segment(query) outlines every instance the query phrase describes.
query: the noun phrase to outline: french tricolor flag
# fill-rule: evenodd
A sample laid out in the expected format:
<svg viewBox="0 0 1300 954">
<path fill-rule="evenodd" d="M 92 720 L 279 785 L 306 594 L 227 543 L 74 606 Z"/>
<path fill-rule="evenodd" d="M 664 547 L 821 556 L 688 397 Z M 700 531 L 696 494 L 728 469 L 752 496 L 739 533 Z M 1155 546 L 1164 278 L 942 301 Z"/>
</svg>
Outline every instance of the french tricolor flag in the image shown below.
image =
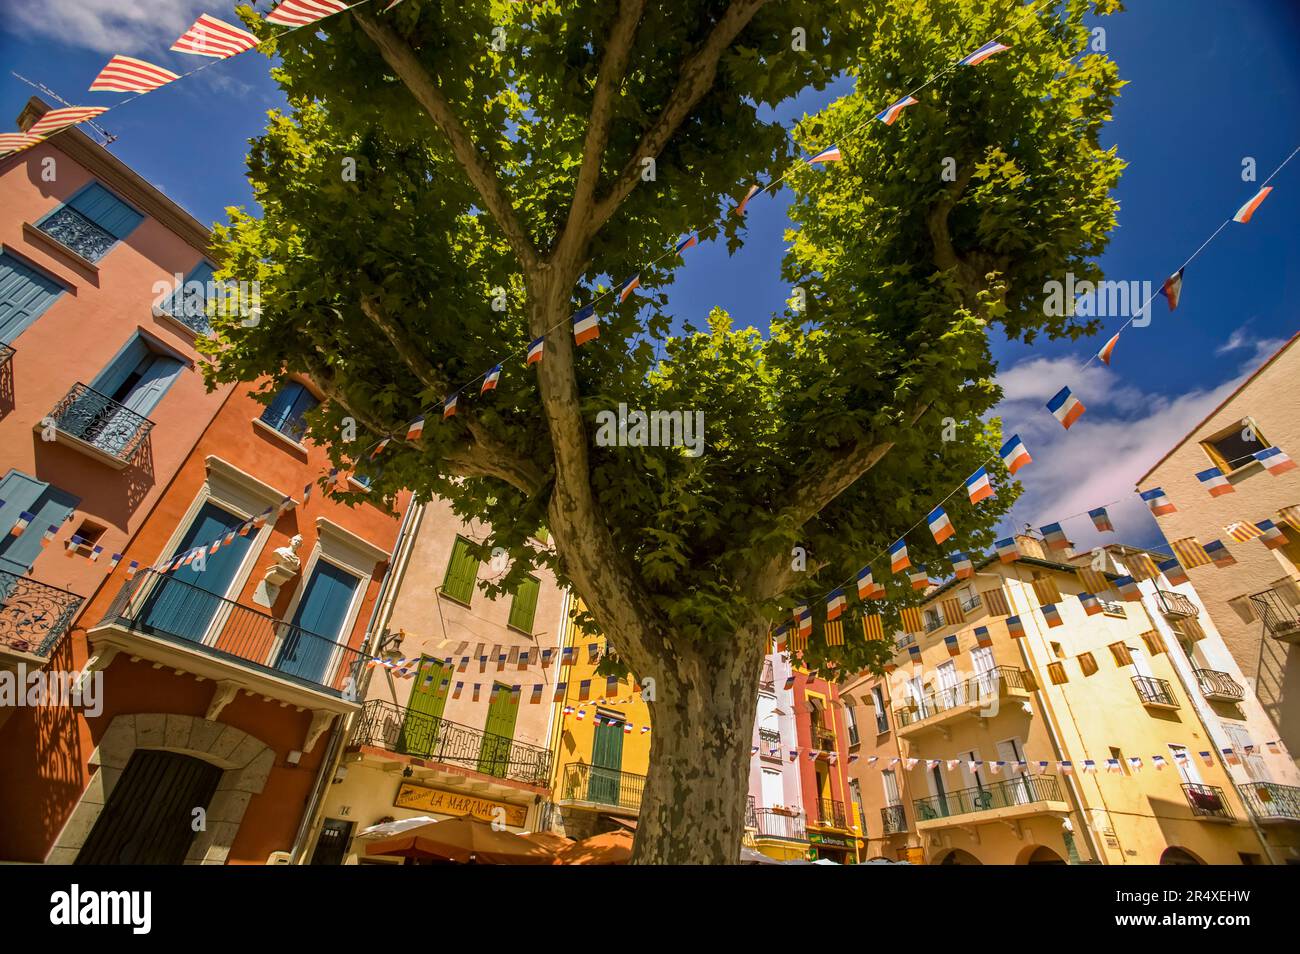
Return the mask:
<svg viewBox="0 0 1300 954">
<path fill-rule="evenodd" d="M 378 457 L 386 447 L 390 441 L 390 438 L 385 437 L 377 444 L 371 453 L 370 458 L 372 460 Z"/>
<path fill-rule="evenodd" d="M 813 165 L 819 163 L 842 161 L 842 155 L 838 146 L 831 146 L 806 161 L 808 165 Z"/>
<path fill-rule="evenodd" d="M 1119 332 L 1110 338 L 1106 343 L 1099 351 L 1097 355 L 1098 359 L 1109 367 L 1111 356 L 1117 344 L 1120 337 Z"/>
<path fill-rule="evenodd" d="M 959 61 L 959 65 L 976 66 L 998 53 L 1008 50 L 1010 47 L 996 41 L 990 41 Z"/>
<path fill-rule="evenodd" d="M 974 573 L 973 563 L 969 555 L 960 552 L 956 552 L 951 555 L 953 568 L 957 579 L 966 579 L 972 577 Z"/>
<path fill-rule="evenodd" d="M 1010 474 L 1014 475 L 1020 468 L 1032 462 L 1031 457 L 1018 435 L 1014 435 L 1002 445 L 999 453 Z"/>
<path fill-rule="evenodd" d="M 908 574 L 909 580 L 913 589 L 919 591 L 925 590 L 929 584 L 928 574 L 924 566 L 918 566 L 913 573 Z"/>
<path fill-rule="evenodd" d="M 31 522 L 35 518 L 35 514 L 25 511 L 21 511 L 17 520 L 11 528 L 10 535 L 17 537 L 21 536 Z"/>
<path fill-rule="evenodd" d="M 812 628 L 812 617 L 810 608 L 806 605 L 801 605 L 795 608 L 794 615 L 797 626 L 797 631 L 800 636 L 805 637 L 811 634 Z"/>
<path fill-rule="evenodd" d="M 749 189 L 745 196 L 733 211 L 735 215 L 743 217 L 748 203 L 760 190 L 760 186 L 754 183 Z"/>
<path fill-rule="evenodd" d="M 1169 500 L 1161 488 L 1157 487 L 1145 492 L 1140 492 L 1140 497 L 1148 506 L 1153 516 L 1160 516 L 1176 512 L 1176 508 Z"/>
<path fill-rule="evenodd" d="M 1101 507 L 1088 511 L 1088 515 L 1092 520 L 1097 530 L 1101 532 L 1113 532 L 1114 528 L 1107 511 L 1105 507 Z"/>
<path fill-rule="evenodd" d="M 1050 549 L 1066 549 L 1070 547 L 1070 543 L 1060 523 L 1049 524 L 1041 527 L 1040 531 L 1044 537 L 1044 541 Z"/>
<path fill-rule="evenodd" d="M 1085 592 L 1078 593 L 1078 598 L 1087 616 L 1096 615 L 1104 610 L 1097 597 L 1093 594 Z"/>
<path fill-rule="evenodd" d="M 640 281 L 640 273 L 638 272 L 622 282 L 619 288 L 618 295 L 618 302 L 623 303 L 639 285 Z"/>
<path fill-rule="evenodd" d="M 413 441 L 419 438 L 423 431 L 425 423 L 425 417 L 421 415 L 409 423 L 406 438 L 409 441 Z"/>
<path fill-rule="evenodd" d="M 1169 583 L 1175 586 L 1188 583 L 1189 579 L 1182 565 L 1178 559 L 1175 557 L 1158 564 L 1158 568 L 1164 575 Z"/>
<path fill-rule="evenodd" d="M 950 656 L 955 657 L 960 655 L 960 647 L 958 638 L 955 634 L 944 637 L 944 644 Z"/>
<path fill-rule="evenodd" d="M 1296 464 L 1287 454 L 1277 447 L 1271 447 L 1257 452 L 1253 455 L 1256 461 L 1262 462 L 1269 473 L 1276 476 L 1296 468 Z"/>
<path fill-rule="evenodd" d="M 675 252 L 679 254 L 690 248 L 695 247 L 698 243 L 698 237 L 696 233 L 693 233 L 680 241 L 675 248 Z"/>
<path fill-rule="evenodd" d="M 874 598 L 878 598 L 877 586 L 874 581 L 872 572 L 869 566 L 863 568 L 859 573 L 857 579 L 857 586 L 859 598 L 863 599 Z"/>
<path fill-rule="evenodd" d="M 1006 623 L 1009 635 L 1013 638 L 1024 638 L 1025 632 L 1022 621 L 1018 615 L 1014 615 L 1007 618 Z"/>
<path fill-rule="evenodd" d="M 1137 601 L 1141 598 L 1137 582 L 1130 576 L 1121 576 L 1114 581 L 1114 585 L 1122 599 L 1126 601 Z"/>
<path fill-rule="evenodd" d="M 544 343 L 544 337 L 539 337 L 530 343 L 527 354 L 526 364 L 530 365 L 541 361 L 543 357 Z"/>
<path fill-rule="evenodd" d="M 1204 549 L 1207 555 L 1209 555 L 1217 568 L 1225 568 L 1236 564 L 1237 562 L 1227 547 L 1219 539 L 1205 544 Z"/>
<path fill-rule="evenodd" d="M 487 373 L 480 391 L 481 395 L 497 388 L 502 369 L 502 364 L 497 364 Z"/>
<path fill-rule="evenodd" d="M 992 646 L 992 638 L 989 629 L 984 626 L 979 626 L 974 628 L 974 634 L 978 646 L 986 648 Z"/>
<path fill-rule="evenodd" d="M 842 614 L 846 605 L 846 599 L 844 589 L 838 588 L 829 594 L 826 605 L 826 617 L 827 621 L 836 621 Z"/>
<path fill-rule="evenodd" d="M 599 337 L 599 323 L 594 311 L 594 305 L 587 305 L 574 315 L 573 322 L 573 331 L 576 345 L 582 345 Z"/>
<path fill-rule="evenodd" d="M 1218 466 L 1196 473 L 1197 479 L 1209 493 L 1213 497 L 1234 493 L 1235 489 Z"/>
<path fill-rule="evenodd" d="M 1171 312 L 1176 310 L 1180 300 L 1183 281 L 1184 269 L 1180 268 L 1173 274 L 1167 278 L 1163 284 L 1160 292 L 1167 300 Z"/>
<path fill-rule="evenodd" d="M 965 486 L 970 501 L 973 505 L 984 499 L 995 496 L 986 468 L 981 467 L 965 481 Z"/>
<path fill-rule="evenodd" d="M 1242 224 L 1249 223 L 1252 217 L 1255 212 L 1272 191 L 1272 186 L 1263 186 L 1255 196 L 1240 208 L 1233 218 L 1233 221 Z"/>
<path fill-rule="evenodd" d="M 454 393 L 444 400 L 443 411 L 443 418 L 446 419 L 455 416 L 458 404 L 458 394 Z"/>
<path fill-rule="evenodd" d="M 1017 544 L 1014 538 L 1005 538 L 995 542 L 995 548 L 1001 562 L 1007 563 L 1017 561 L 1020 557 L 1020 555 Z"/>
<path fill-rule="evenodd" d="M 42 547 L 48 546 L 56 537 L 59 527 L 56 525 L 49 525 L 43 535 L 41 542 Z"/>
<path fill-rule="evenodd" d="M 1263 544 L 1270 549 L 1278 549 L 1285 546 L 1288 541 L 1280 529 L 1270 519 L 1257 522 L 1256 526 L 1262 531 L 1260 539 Z"/>
<path fill-rule="evenodd" d="M 897 573 L 905 569 L 911 565 L 905 540 L 901 539 L 891 545 L 888 552 L 891 560 L 891 571 Z"/>
<path fill-rule="evenodd" d="M 914 97 L 908 95 L 898 101 L 879 113 L 875 118 L 887 125 L 892 125 L 897 119 L 903 110 L 910 106 L 919 103 Z"/>
<path fill-rule="evenodd" d="M 1049 628 L 1055 628 L 1064 624 L 1056 604 L 1045 604 L 1041 606 L 1041 610 Z"/>
<path fill-rule="evenodd" d="M 1046 405 L 1049 410 L 1067 430 L 1086 410 L 1084 405 L 1074 397 L 1068 386 L 1062 388 Z"/>
<path fill-rule="evenodd" d="M 927 518 L 928 525 L 936 543 L 942 544 L 946 540 L 952 537 L 955 531 L 945 510 L 940 506 L 933 509 Z"/>
</svg>

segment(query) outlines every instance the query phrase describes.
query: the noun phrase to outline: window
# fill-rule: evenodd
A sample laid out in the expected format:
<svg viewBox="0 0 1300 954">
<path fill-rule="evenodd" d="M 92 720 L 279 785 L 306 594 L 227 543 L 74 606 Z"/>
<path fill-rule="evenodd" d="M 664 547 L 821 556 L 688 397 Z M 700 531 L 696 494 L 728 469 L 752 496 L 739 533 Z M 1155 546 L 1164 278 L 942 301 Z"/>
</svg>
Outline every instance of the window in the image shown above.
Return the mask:
<svg viewBox="0 0 1300 954">
<path fill-rule="evenodd" d="M 49 527 L 61 528 L 80 500 L 49 484 L 16 470 L 10 470 L 0 482 L 0 570 L 18 576 L 25 576 L 43 549 L 43 536 Z M 10 532 L 22 517 L 28 521 L 26 529 L 18 536 Z M 21 613 L 19 606 L 6 607 L 6 612 Z"/>
<path fill-rule="evenodd" d="M 855 711 L 853 704 L 845 704 L 844 709 L 847 729 L 848 741 L 850 746 L 859 744 L 859 737 Z"/>
<path fill-rule="evenodd" d="M 182 370 L 184 364 L 179 358 L 155 349 L 147 339 L 137 333 L 95 379 L 91 386 L 99 394 L 145 418 L 160 401 Z"/>
<path fill-rule="evenodd" d="M 874 686 L 871 691 L 876 714 L 876 726 L 878 734 L 882 734 L 889 731 L 888 713 L 884 702 L 882 689 L 878 686 Z"/>
<path fill-rule="evenodd" d="M 1085 652 L 1078 656 L 1079 665 L 1084 676 L 1087 677 L 1095 674 L 1098 670 L 1098 665 L 1092 652 Z"/>
<path fill-rule="evenodd" d="M 508 623 L 510 627 L 531 635 L 540 588 L 540 581 L 536 578 L 529 575 L 519 586 L 513 596 Z"/>
<path fill-rule="evenodd" d="M 260 418 L 262 422 L 295 441 L 301 441 L 306 432 L 305 415 L 319 404 L 317 398 L 300 382 L 291 381 L 281 388 Z"/>
<path fill-rule="evenodd" d="M 443 595 L 466 605 L 471 603 L 478 575 L 479 562 L 473 551 L 473 544 L 464 538 L 457 536 L 445 576 L 442 591 Z"/>
<path fill-rule="evenodd" d="M 1068 678 L 1063 663 L 1057 662 L 1051 662 L 1047 667 L 1049 678 L 1053 685 L 1060 685 L 1068 682 Z"/>
<path fill-rule="evenodd" d="M 886 805 L 891 806 L 897 806 L 901 804 L 901 798 L 894 771 L 890 769 L 884 769 L 881 773 L 883 787 Z"/>
<path fill-rule="evenodd" d="M 8 253 L 0 253 L 0 343 L 12 343 L 63 292 L 63 287 L 44 274 Z"/>
<path fill-rule="evenodd" d="M 158 304 L 154 314 L 167 314 L 196 332 L 205 335 L 211 332 L 207 309 L 209 287 L 215 271 L 214 267 L 206 261 L 200 261 L 168 297 Z"/>
<path fill-rule="evenodd" d="M 120 240 L 128 236 L 143 219 L 143 215 L 128 205 L 99 183 L 91 183 L 38 223 L 38 228 L 89 262 L 97 262 Z"/>
<path fill-rule="evenodd" d="M 1264 436 L 1252 419 L 1246 418 L 1206 440 L 1201 441 L 1201 445 L 1214 465 L 1226 474 L 1251 462 L 1255 453 L 1273 446 Z"/>
</svg>

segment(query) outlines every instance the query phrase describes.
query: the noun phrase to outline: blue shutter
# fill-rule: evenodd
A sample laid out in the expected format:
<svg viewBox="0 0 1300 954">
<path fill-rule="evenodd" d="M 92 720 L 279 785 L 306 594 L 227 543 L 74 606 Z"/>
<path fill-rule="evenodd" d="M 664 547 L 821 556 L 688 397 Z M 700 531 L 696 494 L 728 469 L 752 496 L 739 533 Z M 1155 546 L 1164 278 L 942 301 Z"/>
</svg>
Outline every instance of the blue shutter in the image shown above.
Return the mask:
<svg viewBox="0 0 1300 954">
<path fill-rule="evenodd" d="M 100 394 L 110 397 L 124 384 L 128 376 L 145 362 L 151 354 L 149 347 L 141 336 L 137 334 L 130 339 L 89 385 Z"/>
<path fill-rule="evenodd" d="M 102 185 L 96 182 L 82 189 L 66 204 L 93 222 L 119 240 L 126 238 L 143 219 L 143 215 L 118 198 Z"/>
<path fill-rule="evenodd" d="M 61 526 L 79 502 L 77 498 L 44 482 L 12 469 L 0 483 L 0 562 L 0 569 L 19 575 L 26 575 L 42 549 L 42 537 L 50 525 Z M 21 536 L 15 537 L 9 533 L 23 511 L 36 514 Z"/>
<path fill-rule="evenodd" d="M 0 342 L 10 343 L 48 307 L 63 292 L 63 287 L 41 273 L 8 254 L 0 253 Z"/>
<path fill-rule="evenodd" d="M 325 670 L 336 649 L 335 642 L 346 642 L 346 635 L 342 632 L 354 595 L 360 584 L 358 578 L 322 560 L 317 561 L 293 618 L 294 628 L 287 633 L 276 663 L 276 668 L 282 672 L 319 684 L 325 681 Z"/>
<path fill-rule="evenodd" d="M 130 392 L 121 399 L 121 404 L 142 416 L 147 417 L 161 399 L 182 370 L 183 364 L 179 359 L 166 355 L 155 354 Z"/>
</svg>

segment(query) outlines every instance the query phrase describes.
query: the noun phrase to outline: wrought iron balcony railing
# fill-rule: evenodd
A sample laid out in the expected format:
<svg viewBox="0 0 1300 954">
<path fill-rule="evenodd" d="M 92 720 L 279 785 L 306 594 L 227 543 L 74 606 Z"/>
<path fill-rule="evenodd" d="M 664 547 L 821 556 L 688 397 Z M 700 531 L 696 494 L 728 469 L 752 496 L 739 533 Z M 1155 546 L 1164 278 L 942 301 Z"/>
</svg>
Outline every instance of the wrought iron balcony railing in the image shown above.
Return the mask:
<svg viewBox="0 0 1300 954">
<path fill-rule="evenodd" d="M 844 803 L 838 800 L 826 799 L 819 799 L 816 803 L 817 814 L 816 818 L 820 825 L 843 829 L 847 829 L 849 825 Z"/>
<path fill-rule="evenodd" d="M 1300 609 L 1294 601 L 1293 595 L 1277 587 L 1250 596 L 1252 605 L 1257 615 L 1263 620 L 1266 630 L 1271 637 L 1289 643 L 1300 642 Z"/>
<path fill-rule="evenodd" d="M 944 617 L 942 613 L 933 610 L 926 618 L 925 623 L 925 630 L 927 634 L 935 631 L 947 625 Z"/>
<path fill-rule="evenodd" d="M 1269 782 L 1251 782 L 1236 786 L 1250 813 L 1258 820 L 1268 822 L 1300 822 L 1300 787 L 1290 786 Z"/>
<path fill-rule="evenodd" d="M 972 612 L 981 606 L 982 602 L 979 595 L 976 594 L 960 603 L 963 613 L 968 613 Z"/>
<path fill-rule="evenodd" d="M 352 738 L 352 744 L 377 746 L 389 751 L 430 761 L 469 768 L 485 774 L 533 785 L 544 785 L 550 777 L 551 754 L 548 749 L 398 706 L 383 700 L 371 700 L 364 704 Z"/>
<path fill-rule="evenodd" d="M 820 724 L 813 723 L 810 730 L 813 746 L 827 752 L 834 751 L 836 747 L 836 740 L 834 732 Z"/>
<path fill-rule="evenodd" d="M 1198 616 L 1199 612 L 1195 604 L 1187 597 L 1179 593 L 1157 589 L 1156 594 L 1161 611 L 1165 616 L 1176 619 L 1193 618 Z"/>
<path fill-rule="evenodd" d="M 45 233 L 89 262 L 96 262 L 116 243 L 116 238 L 97 224 L 73 208 L 65 205 L 46 218 L 38 227 Z"/>
<path fill-rule="evenodd" d="M 768 729 L 759 729 L 759 734 L 760 757 L 780 759 L 781 754 L 781 739 L 779 731 Z"/>
<path fill-rule="evenodd" d="M 749 794 L 746 799 L 745 814 L 745 820 L 744 824 L 747 829 L 757 829 L 756 806 L 755 796 Z"/>
<path fill-rule="evenodd" d="M 1226 673 L 1205 669 L 1194 669 L 1201 694 L 1208 699 L 1222 701 L 1238 701 L 1244 698 L 1245 689 Z"/>
<path fill-rule="evenodd" d="M 1195 783 L 1183 783 L 1182 787 L 1193 814 L 1199 817 L 1223 820 L 1233 820 L 1233 815 L 1224 796 L 1223 790 L 1217 787 Z"/>
<path fill-rule="evenodd" d="M 774 668 L 771 659 L 764 661 L 762 672 L 759 683 L 760 691 L 773 692 L 775 688 Z"/>
<path fill-rule="evenodd" d="M 807 835 L 804 821 L 793 814 L 768 808 L 757 808 L 754 814 L 756 837 L 771 838 L 799 841 L 807 841 Z"/>
<path fill-rule="evenodd" d="M 1028 684 L 1023 671 L 1012 667 L 999 666 L 968 679 L 951 688 L 930 693 L 907 706 L 895 709 L 895 719 L 898 726 L 903 728 L 928 719 L 940 713 L 969 703 L 997 699 L 1005 688 L 1027 690 Z"/>
<path fill-rule="evenodd" d="M 561 785 L 560 800 L 567 802 L 587 802 L 623 809 L 634 814 L 639 812 L 646 776 L 587 764 L 572 763 L 565 766 Z"/>
<path fill-rule="evenodd" d="M 83 601 L 83 596 L 0 569 L 0 647 L 47 658 L 68 627 Z"/>
<path fill-rule="evenodd" d="M 921 821 L 1042 802 L 1062 800 L 1057 779 L 1050 775 L 1024 775 L 993 783 L 914 800 L 917 819 Z"/>
<path fill-rule="evenodd" d="M 99 625 L 116 625 L 192 649 L 230 664 L 287 680 L 338 697 L 355 684 L 364 656 L 356 649 L 209 592 L 170 575 L 145 570 L 124 584 Z"/>
<path fill-rule="evenodd" d="M 51 411 L 49 415 L 58 431 L 75 438 L 122 462 L 129 462 L 145 441 L 154 422 L 84 384 L 79 381 Z"/>
<path fill-rule="evenodd" d="M 0 369 L 7 367 L 17 350 L 5 343 L 0 343 Z"/>
<path fill-rule="evenodd" d="M 1127 617 L 1127 610 L 1122 602 L 1100 599 L 1097 601 L 1105 614 L 1123 617 Z"/>
<path fill-rule="evenodd" d="M 905 810 L 903 805 L 889 805 L 881 808 L 882 826 L 883 834 L 888 835 L 900 834 L 908 830 Z"/>
<path fill-rule="evenodd" d="M 1145 676 L 1133 676 L 1132 681 L 1139 696 L 1144 705 L 1154 706 L 1166 708 L 1178 708 L 1179 704 L 1168 681 L 1163 679 Z"/>
</svg>

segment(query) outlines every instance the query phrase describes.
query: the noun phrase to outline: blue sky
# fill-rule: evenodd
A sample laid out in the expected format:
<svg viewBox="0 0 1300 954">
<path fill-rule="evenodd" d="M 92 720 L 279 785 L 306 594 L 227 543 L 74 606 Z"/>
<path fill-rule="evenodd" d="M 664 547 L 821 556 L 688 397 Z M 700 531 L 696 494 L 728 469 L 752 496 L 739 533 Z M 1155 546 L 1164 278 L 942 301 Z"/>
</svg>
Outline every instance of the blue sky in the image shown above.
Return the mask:
<svg viewBox="0 0 1300 954">
<path fill-rule="evenodd" d="M 1001 411 L 1009 428 L 1020 432 L 1036 461 L 1020 473 L 1026 491 L 1007 525 L 1042 524 L 1112 502 L 1120 539 L 1137 545 L 1158 543 L 1158 531 L 1132 492 L 1134 480 L 1299 326 L 1294 304 L 1300 297 L 1300 160 L 1299 156 L 1272 182 L 1276 189 L 1249 225 L 1229 225 L 1188 269 L 1181 308 L 1171 316 L 1157 300 L 1150 327 L 1126 331 L 1109 370 L 1095 363 L 1083 374 L 1077 369 L 1111 332 L 1080 343 L 994 344 L 1006 396 Z M 1261 180 L 1300 143 L 1300 62 L 1293 51 L 1300 28 L 1300 5 L 1293 0 L 1137 0 L 1125 14 L 1104 19 L 1107 47 L 1128 82 L 1105 137 L 1130 164 L 1118 188 L 1119 224 L 1102 264 L 1108 279 L 1160 282 L 1258 188 L 1241 179 L 1243 157 L 1255 158 Z M 115 109 L 102 122 L 118 138 L 111 149 L 204 222 L 224 218 L 223 208 L 251 199 L 243 174 L 246 141 L 262 129 L 266 110 L 283 102 L 261 55 L 247 53 Z M 0 42 L 5 68 L 47 85 L 73 103 L 113 103 L 114 97 L 84 91 L 111 53 L 126 52 L 182 72 L 206 61 L 166 50 L 199 11 L 234 20 L 230 0 L 159 0 L 143 5 L 122 0 L 47 0 L 7 9 Z M 679 319 L 701 319 L 716 304 L 761 328 L 789 293 L 779 276 L 788 192 L 751 204 L 747 246 L 730 257 L 719 242 L 691 251 L 670 293 Z M 1070 383 L 1089 411 L 1067 434 L 1041 406 L 1062 382 Z M 7 73 L 0 78 L 0 112 L 12 119 L 33 91 Z M 837 93 L 808 94 L 778 113 L 783 121 L 816 109 Z M 1095 542 L 1086 518 L 1074 518 L 1065 527 L 1080 544 Z"/>
</svg>

